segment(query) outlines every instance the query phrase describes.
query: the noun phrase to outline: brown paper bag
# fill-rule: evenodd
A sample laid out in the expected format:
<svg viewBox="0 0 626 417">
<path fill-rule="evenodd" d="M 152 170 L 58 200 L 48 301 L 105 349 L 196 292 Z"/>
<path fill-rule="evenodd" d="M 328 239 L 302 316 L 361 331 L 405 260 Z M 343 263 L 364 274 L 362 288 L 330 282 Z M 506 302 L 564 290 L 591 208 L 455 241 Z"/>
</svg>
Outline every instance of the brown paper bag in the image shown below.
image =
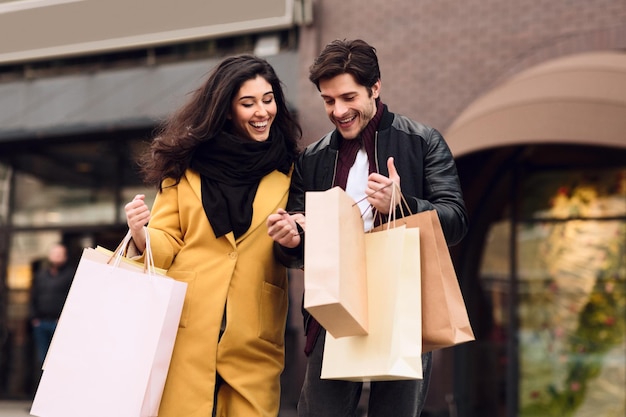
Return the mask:
<svg viewBox="0 0 626 417">
<path fill-rule="evenodd" d="M 417 379 L 422 379 L 421 344 L 421 293 L 419 260 L 419 229 L 399 227 L 365 235 L 369 304 L 369 334 L 364 336 L 355 336 L 336 338 L 328 334 L 326 336 L 322 366 L 321 378 L 357 381 L 371 381 Z"/>
<path fill-rule="evenodd" d="M 365 260 L 364 226 L 359 209 L 351 198 L 338 186 L 326 191 L 307 192 L 305 196 L 306 228 L 306 239 L 304 249 L 304 307 L 333 337 L 341 337 L 368 334 L 367 288 Z"/>
<path fill-rule="evenodd" d="M 45 360 L 41 379 L 30 411 L 31 415 L 47 417 L 81 417 L 87 415 L 93 417 L 153 417 L 157 415 L 181 315 L 187 284 L 156 273 L 152 266 L 146 274 L 144 264 L 123 260 L 117 252 L 112 262 L 111 252 L 86 248 L 83 253 Z"/>
<path fill-rule="evenodd" d="M 475 340 L 464 301 L 439 219 L 435 209 L 396 219 L 390 223 L 391 228 L 405 225 L 410 228 L 419 228 L 420 232 L 421 273 L 422 279 L 422 323 L 423 351 L 425 352 L 448 347 Z M 373 229 L 378 230 L 386 228 L 386 224 Z"/>
</svg>

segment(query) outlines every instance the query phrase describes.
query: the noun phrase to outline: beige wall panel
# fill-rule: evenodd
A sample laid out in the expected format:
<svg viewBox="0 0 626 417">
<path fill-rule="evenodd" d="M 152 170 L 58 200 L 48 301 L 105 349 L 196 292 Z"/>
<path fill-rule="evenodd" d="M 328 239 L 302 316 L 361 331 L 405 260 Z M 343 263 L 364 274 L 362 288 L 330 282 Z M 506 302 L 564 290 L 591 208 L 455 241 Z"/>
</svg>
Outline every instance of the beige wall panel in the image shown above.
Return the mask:
<svg viewBox="0 0 626 417">
<path fill-rule="evenodd" d="M 103 51 L 205 38 L 224 35 L 283 28 L 293 25 L 293 0 L 265 0 L 261 1 L 243 0 L 72 0 L 23 0 L 0 3 L 0 62 L 20 61 L 89 52 Z"/>
</svg>

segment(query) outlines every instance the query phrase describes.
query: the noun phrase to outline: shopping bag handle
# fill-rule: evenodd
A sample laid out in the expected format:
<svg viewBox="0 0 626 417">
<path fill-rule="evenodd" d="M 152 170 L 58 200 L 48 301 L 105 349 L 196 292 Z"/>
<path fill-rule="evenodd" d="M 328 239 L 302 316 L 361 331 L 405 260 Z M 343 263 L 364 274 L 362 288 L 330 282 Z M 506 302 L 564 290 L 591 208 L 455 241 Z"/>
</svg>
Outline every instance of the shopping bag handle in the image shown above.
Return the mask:
<svg viewBox="0 0 626 417">
<path fill-rule="evenodd" d="M 109 264 L 113 261 L 113 266 L 118 267 L 122 259 L 126 255 L 128 247 L 132 238 L 132 235 L 130 229 L 113 253 L 107 263 Z M 150 235 L 147 229 L 144 226 L 146 244 L 144 260 L 144 273 L 151 275 L 156 275 L 156 269 L 150 243 Z"/>
<path fill-rule="evenodd" d="M 389 206 L 388 215 L 387 229 L 395 227 L 395 223 L 397 219 L 396 210 L 396 206 L 399 206 L 400 212 L 402 218 L 407 216 L 407 213 L 410 215 L 413 214 L 408 203 L 405 198 L 401 191 L 399 186 L 394 182 L 388 185 L 393 184 L 392 195 Z M 375 218 L 380 218 L 382 224 L 383 218 L 379 211 L 375 210 L 374 214 Z M 405 214 L 405 207 L 407 211 Z"/>
<path fill-rule="evenodd" d="M 353 203 L 352 206 L 356 206 L 357 205 L 366 199 L 372 196 L 378 192 L 379 192 L 395 183 L 393 182 L 392 182 L 376 190 L 372 193 L 367 195 L 359 200 Z M 373 207 L 370 203 L 364 212 L 360 213 L 362 218 L 368 210 L 373 209 Z M 392 192 L 392 197 L 393 199 L 394 195 Z M 395 192 L 395 188 L 394 186 L 394 190 Z"/>
<path fill-rule="evenodd" d="M 371 194 L 364 197 L 352 205 L 356 205 L 374 194 L 390 186 L 393 186 L 389 209 L 389 220 L 387 223 L 387 228 L 390 228 L 393 222 L 395 225 L 396 217 L 396 206 L 399 205 L 401 217 L 414 214 L 411 209 L 407 201 L 401 191 L 399 186 L 393 181 L 388 184 L 375 191 Z M 382 214 L 370 204 L 365 211 L 361 213 L 362 218 L 368 210 L 373 209 L 373 214 L 375 219 L 380 218 L 382 223 Z M 400 201 L 398 205 L 397 199 L 399 194 Z M 406 213 L 404 212 L 406 207 Z"/>
</svg>

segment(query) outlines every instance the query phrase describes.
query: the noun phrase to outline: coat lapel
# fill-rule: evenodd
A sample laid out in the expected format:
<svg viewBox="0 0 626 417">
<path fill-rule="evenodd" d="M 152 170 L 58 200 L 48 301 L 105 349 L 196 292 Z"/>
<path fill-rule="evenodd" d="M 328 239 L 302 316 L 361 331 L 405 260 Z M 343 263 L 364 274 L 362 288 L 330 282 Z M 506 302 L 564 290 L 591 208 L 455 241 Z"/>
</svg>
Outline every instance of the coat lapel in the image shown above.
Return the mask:
<svg viewBox="0 0 626 417">
<path fill-rule="evenodd" d="M 253 215 L 250 228 L 237 241 L 244 239 L 249 234 L 258 227 L 265 225 L 267 217 L 272 213 L 274 213 L 288 193 L 291 175 L 286 175 L 278 171 L 273 171 L 262 179 L 259 185 L 253 205 Z M 193 170 L 187 170 L 185 174 L 194 193 L 202 203 L 201 184 L 200 174 Z M 233 232 L 229 232 L 225 236 L 233 247 L 236 245 Z"/>
<path fill-rule="evenodd" d="M 194 193 L 197 197 L 200 202 L 202 201 L 201 194 L 201 178 L 198 172 L 190 169 L 186 170 L 185 175 Z"/>
<path fill-rule="evenodd" d="M 284 207 L 289 189 L 291 173 L 287 175 L 275 170 L 263 178 L 259 185 L 253 205 L 253 215 L 250 227 L 246 233 L 236 240 L 240 241 L 256 229 L 261 226 L 265 227 L 266 223 L 267 217 L 278 209 L 282 203 Z"/>
</svg>

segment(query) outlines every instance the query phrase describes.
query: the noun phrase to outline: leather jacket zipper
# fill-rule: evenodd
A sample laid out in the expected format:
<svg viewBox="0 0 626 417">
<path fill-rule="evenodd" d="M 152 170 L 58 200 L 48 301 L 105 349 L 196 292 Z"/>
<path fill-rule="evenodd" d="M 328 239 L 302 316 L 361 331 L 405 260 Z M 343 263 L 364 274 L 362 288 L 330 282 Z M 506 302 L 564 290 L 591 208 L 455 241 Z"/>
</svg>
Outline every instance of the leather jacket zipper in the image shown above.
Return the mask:
<svg viewBox="0 0 626 417">
<path fill-rule="evenodd" d="M 331 185 L 332 188 L 335 184 L 336 174 L 338 162 L 338 158 L 339 150 L 337 150 L 335 156 L 335 160 L 334 164 L 333 175 Z"/>
<path fill-rule="evenodd" d="M 374 144 L 375 142 L 374 152 L 376 171 L 377 173 L 381 173 L 380 172 L 378 157 L 378 148 L 377 144 L 378 140 L 378 131 L 375 132 L 375 137 Z"/>
</svg>

